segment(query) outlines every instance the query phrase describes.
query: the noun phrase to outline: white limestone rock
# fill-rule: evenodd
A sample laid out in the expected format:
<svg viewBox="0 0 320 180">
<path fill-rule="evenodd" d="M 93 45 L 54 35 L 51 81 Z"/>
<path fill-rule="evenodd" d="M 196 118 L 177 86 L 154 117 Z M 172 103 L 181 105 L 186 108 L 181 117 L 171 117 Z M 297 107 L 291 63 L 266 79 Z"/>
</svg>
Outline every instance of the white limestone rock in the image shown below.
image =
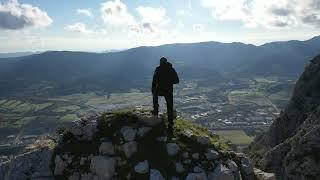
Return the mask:
<svg viewBox="0 0 320 180">
<path fill-rule="evenodd" d="M 116 160 L 113 158 L 105 156 L 94 156 L 91 160 L 90 168 L 91 172 L 95 173 L 98 177 L 98 178 L 102 179 L 111 180 L 112 178 L 115 174 Z"/>
<path fill-rule="evenodd" d="M 149 172 L 149 164 L 147 160 L 144 160 L 146 161 L 140 162 L 134 167 L 135 172 L 141 174 L 145 174 Z"/>
<path fill-rule="evenodd" d="M 192 158 L 196 160 L 200 159 L 199 158 L 199 153 L 194 153 L 193 155 L 192 153 Z"/>
<path fill-rule="evenodd" d="M 186 178 L 185 180 L 208 180 L 207 175 L 204 173 L 189 173 Z"/>
<path fill-rule="evenodd" d="M 204 172 L 206 171 L 199 166 L 195 166 L 193 169 L 193 172 L 198 173 Z"/>
<path fill-rule="evenodd" d="M 175 168 L 177 173 L 182 173 L 186 170 L 185 169 L 181 163 L 180 162 L 176 162 L 178 163 L 175 163 Z"/>
<path fill-rule="evenodd" d="M 257 180 L 276 180 L 275 174 L 274 173 L 270 173 L 264 172 L 262 170 L 254 168 L 254 173 Z"/>
<path fill-rule="evenodd" d="M 189 129 L 187 129 L 183 131 L 183 133 L 186 137 L 190 137 L 189 138 L 193 136 L 193 132 Z"/>
<path fill-rule="evenodd" d="M 219 164 L 214 170 L 214 171 L 209 173 L 208 175 L 208 179 L 211 180 L 235 180 L 234 176 L 231 170 L 224 166 L 225 165 Z"/>
<path fill-rule="evenodd" d="M 133 141 L 129 142 L 128 142 L 122 145 L 122 149 L 126 157 L 129 158 L 135 153 L 138 151 L 138 146 L 137 142 Z"/>
<path fill-rule="evenodd" d="M 174 156 L 178 154 L 176 153 L 178 153 L 180 149 L 178 145 L 175 143 L 168 143 L 166 146 L 167 152 L 169 156 Z"/>
<path fill-rule="evenodd" d="M 125 126 L 121 128 L 120 131 L 123 137 L 126 142 L 134 141 L 136 137 L 137 131 L 138 130 L 132 127 L 126 126 Z"/>
<path fill-rule="evenodd" d="M 162 176 L 161 172 L 155 169 L 151 169 L 150 171 L 150 175 L 149 180 L 164 180 L 166 179 Z"/>
<path fill-rule="evenodd" d="M 219 159 L 219 153 L 216 151 L 212 149 L 208 149 L 206 153 L 205 154 L 206 158 L 209 160 L 214 160 Z"/>
</svg>

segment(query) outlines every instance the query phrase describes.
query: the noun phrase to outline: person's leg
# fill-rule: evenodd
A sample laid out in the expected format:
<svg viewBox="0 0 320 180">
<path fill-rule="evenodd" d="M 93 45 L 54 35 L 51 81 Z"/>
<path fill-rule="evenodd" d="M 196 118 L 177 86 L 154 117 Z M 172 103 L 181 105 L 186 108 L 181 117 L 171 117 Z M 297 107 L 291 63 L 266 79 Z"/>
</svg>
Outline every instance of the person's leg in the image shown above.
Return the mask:
<svg viewBox="0 0 320 180">
<path fill-rule="evenodd" d="M 174 94 L 170 93 L 169 94 L 165 96 L 165 98 L 167 106 L 167 112 L 168 118 L 169 128 L 172 128 L 174 123 L 173 120 L 173 95 Z"/>
<path fill-rule="evenodd" d="M 158 115 L 159 109 L 158 99 L 158 95 L 157 94 L 153 94 L 153 109 L 152 114 L 157 115 Z"/>
</svg>

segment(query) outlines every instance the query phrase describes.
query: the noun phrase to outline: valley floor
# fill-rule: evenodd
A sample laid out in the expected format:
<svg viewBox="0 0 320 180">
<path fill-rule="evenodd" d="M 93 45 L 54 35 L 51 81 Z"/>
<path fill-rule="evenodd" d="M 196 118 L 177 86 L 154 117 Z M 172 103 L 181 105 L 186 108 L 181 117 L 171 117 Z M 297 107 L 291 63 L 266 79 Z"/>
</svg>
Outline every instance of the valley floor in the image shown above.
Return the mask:
<svg viewBox="0 0 320 180">
<path fill-rule="evenodd" d="M 286 104 L 291 94 L 295 79 L 284 77 L 256 77 L 254 78 L 239 78 L 233 79 L 225 83 L 215 83 L 201 79 L 189 81 L 184 81 L 175 88 L 175 105 L 179 116 L 203 125 L 228 140 L 240 150 L 251 142 L 256 134 L 262 131 L 270 125 L 273 119 Z M 152 98 L 150 92 L 143 92 L 139 90 L 133 89 L 124 93 L 109 93 L 95 92 L 84 94 L 74 94 L 66 96 L 51 97 L 49 98 L 41 96 L 37 97 L 24 97 L 21 95 L 14 97 L 0 97 L 0 156 L 7 156 L 16 152 L 20 152 L 26 146 L 41 136 L 55 133 L 57 128 L 76 119 L 86 115 L 115 109 L 139 106 L 150 109 L 152 108 Z M 160 97 L 161 109 L 163 113 L 165 110 L 164 99 Z"/>
</svg>

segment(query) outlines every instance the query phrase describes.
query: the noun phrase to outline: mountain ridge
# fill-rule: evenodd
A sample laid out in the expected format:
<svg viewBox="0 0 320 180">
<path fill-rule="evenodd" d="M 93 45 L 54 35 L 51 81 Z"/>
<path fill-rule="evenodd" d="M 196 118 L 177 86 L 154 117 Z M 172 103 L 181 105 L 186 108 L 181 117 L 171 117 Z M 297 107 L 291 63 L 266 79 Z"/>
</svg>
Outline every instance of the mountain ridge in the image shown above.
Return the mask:
<svg viewBox="0 0 320 180">
<path fill-rule="evenodd" d="M 303 67 L 309 62 L 307 60 L 311 58 L 320 51 L 320 38 L 317 37 L 307 41 L 283 42 L 282 45 L 274 47 L 269 45 L 261 46 L 248 45 L 241 43 L 226 43 L 210 42 L 187 44 L 175 44 L 152 47 L 143 46 L 119 52 L 101 53 L 58 51 L 49 51 L 44 53 L 32 55 L 24 57 L 2 59 L 0 62 L 0 81 L 4 82 L 0 89 L 2 95 L 9 95 L 13 93 L 18 93 L 31 86 L 36 86 L 45 87 L 49 86 L 54 88 L 48 94 L 54 95 L 59 94 L 68 94 L 76 92 L 127 90 L 131 88 L 146 90 L 151 79 L 153 69 L 158 65 L 160 57 L 165 56 L 172 62 L 178 72 L 181 72 L 181 76 L 186 79 L 202 78 L 210 80 L 213 83 L 217 83 L 223 79 L 242 76 L 252 77 L 253 76 L 286 76 L 297 77 L 303 71 Z M 120 81 L 113 81 L 116 77 Z M 135 83 L 144 81 L 148 83 Z M 128 84 L 123 82 L 131 82 Z"/>
<path fill-rule="evenodd" d="M 268 131 L 257 137 L 254 142 L 250 145 L 249 150 L 251 156 L 259 167 L 268 172 L 273 172 L 277 174 L 279 179 L 317 179 L 319 176 L 320 168 L 319 164 L 320 130 L 320 62 L 320 54 L 311 60 L 309 65 L 306 67 L 304 72 L 298 80 L 294 89 L 293 95 L 287 106 L 277 119 L 276 118 L 268 130 Z"/>
</svg>

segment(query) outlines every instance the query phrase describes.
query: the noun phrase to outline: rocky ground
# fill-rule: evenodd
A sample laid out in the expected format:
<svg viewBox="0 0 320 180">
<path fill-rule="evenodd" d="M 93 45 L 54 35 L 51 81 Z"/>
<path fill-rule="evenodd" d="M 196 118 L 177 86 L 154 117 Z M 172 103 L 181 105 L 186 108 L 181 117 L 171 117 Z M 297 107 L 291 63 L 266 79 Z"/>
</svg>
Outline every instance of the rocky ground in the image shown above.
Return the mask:
<svg viewBox="0 0 320 180">
<path fill-rule="evenodd" d="M 184 120 L 176 120 L 174 132 L 171 134 L 166 131 L 166 125 L 163 117 L 156 117 L 149 114 L 148 112 L 140 110 L 133 111 L 122 111 L 102 114 L 102 115 L 89 117 L 76 121 L 69 128 L 59 129 L 59 137 L 55 139 L 47 138 L 37 142 L 33 147 L 30 147 L 30 152 L 17 157 L 7 162 L 0 164 L 0 179 L 68 179 L 72 180 L 101 179 L 149 179 L 154 180 L 175 179 L 198 180 L 206 179 L 229 180 L 250 180 L 255 178 L 254 172 L 260 173 L 259 179 L 271 179 L 262 172 L 254 169 L 250 160 L 245 155 L 230 151 L 228 145 L 216 135 L 212 134 L 205 128 Z"/>
<path fill-rule="evenodd" d="M 249 152 L 256 163 L 260 168 L 268 172 L 276 172 L 278 179 L 302 180 L 300 179 L 314 180 L 319 179 L 320 175 L 320 56 L 316 56 L 306 68 L 304 72 L 297 82 L 294 91 L 293 95 L 287 107 L 273 123 L 267 132 L 256 138 L 254 142 L 249 148 Z"/>
</svg>

